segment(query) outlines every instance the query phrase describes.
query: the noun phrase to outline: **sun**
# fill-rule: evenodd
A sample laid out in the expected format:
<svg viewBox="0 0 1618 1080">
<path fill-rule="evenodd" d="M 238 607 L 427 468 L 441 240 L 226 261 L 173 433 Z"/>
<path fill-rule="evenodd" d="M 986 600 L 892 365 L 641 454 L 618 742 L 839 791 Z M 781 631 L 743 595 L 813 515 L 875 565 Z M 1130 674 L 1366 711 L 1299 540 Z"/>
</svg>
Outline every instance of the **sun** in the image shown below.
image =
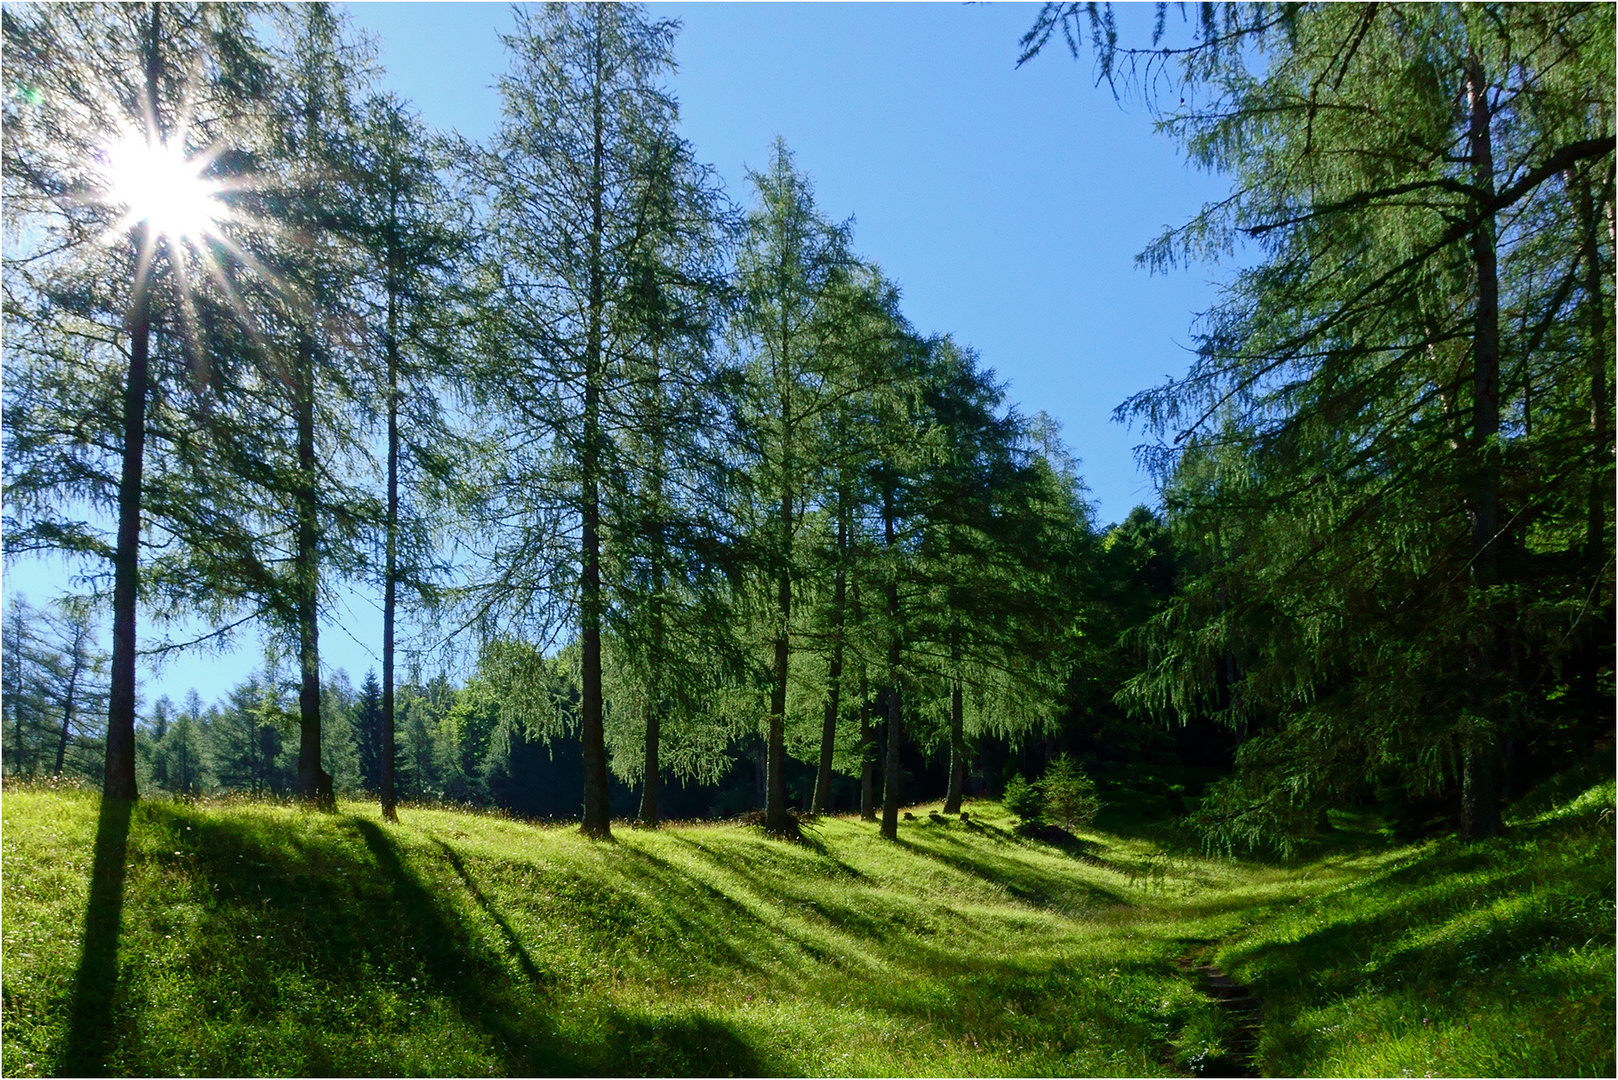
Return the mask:
<svg viewBox="0 0 1618 1080">
<path fill-rule="evenodd" d="M 228 215 L 228 209 L 219 199 L 220 185 L 204 175 L 209 163 L 207 158 L 187 157 L 182 147 L 132 134 L 110 147 L 106 153 L 106 203 L 125 212 L 118 231 L 146 222 L 154 236 L 193 242 L 219 235 L 219 227 Z"/>
</svg>

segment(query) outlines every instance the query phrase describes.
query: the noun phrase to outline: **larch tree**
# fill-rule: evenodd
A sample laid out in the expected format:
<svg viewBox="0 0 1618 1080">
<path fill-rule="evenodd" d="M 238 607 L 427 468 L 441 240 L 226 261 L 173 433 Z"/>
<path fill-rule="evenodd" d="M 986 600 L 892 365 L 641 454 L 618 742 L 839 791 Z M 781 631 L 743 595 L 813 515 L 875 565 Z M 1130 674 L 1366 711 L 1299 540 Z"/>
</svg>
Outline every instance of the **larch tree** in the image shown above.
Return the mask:
<svg viewBox="0 0 1618 1080">
<path fill-rule="evenodd" d="M 603 544 L 621 452 L 613 419 L 629 403 L 619 398 L 649 338 L 640 318 L 642 275 L 650 251 L 668 239 L 654 235 L 651 192 L 677 166 L 676 103 L 667 88 L 676 25 L 630 5 L 577 7 L 555 4 L 517 12 L 517 30 L 506 39 L 512 68 L 500 81 L 503 121 L 479 168 L 489 201 L 480 284 L 489 299 L 480 331 L 485 364 L 477 382 L 487 401 L 500 405 L 489 436 L 498 447 L 483 500 L 489 539 L 479 550 L 492 574 L 468 592 L 473 621 L 486 627 L 499 620 L 535 630 L 551 640 L 566 626 L 578 642 L 581 697 L 578 716 L 584 761 L 583 830 L 592 838 L 610 836 L 601 645 L 611 597 L 603 575 Z"/>
<path fill-rule="evenodd" d="M 432 141 L 419 119 L 393 94 L 370 98 L 364 107 L 358 148 L 358 242 L 369 255 L 366 296 L 372 327 L 371 350 L 381 352 L 382 400 L 386 435 L 381 577 L 383 588 L 382 668 L 376 786 L 385 819 L 397 820 L 395 771 L 396 628 L 401 584 L 419 596 L 431 593 L 437 560 L 428 506 L 443 502 L 432 490 L 455 484 L 457 458 L 471 450 L 459 444 L 443 403 L 444 390 L 456 380 L 460 342 L 465 341 L 465 297 L 457 285 L 459 268 L 470 253 L 470 224 L 440 174 L 447 164 L 444 145 Z"/>
<path fill-rule="evenodd" d="M 856 391 L 856 381 L 842 377 L 853 358 L 841 345 L 851 276 L 856 264 L 849 250 L 849 229 L 830 223 L 816 208 L 808 179 L 796 170 L 789 149 L 778 139 L 765 172 L 749 174 L 757 196 L 745 222 L 737 259 L 738 310 L 732 322 L 732 334 L 744 374 L 738 431 L 744 461 L 741 480 L 753 506 L 749 564 L 751 592 L 768 643 L 765 829 L 779 833 L 788 829 L 784 776 L 785 730 L 794 619 L 794 592 L 804 568 L 798 541 L 811 502 L 821 495 L 826 457 L 826 427 L 839 403 Z"/>
<path fill-rule="evenodd" d="M 819 815 L 828 811 L 839 726 L 851 703 L 862 717 L 868 712 L 864 702 L 844 693 L 846 681 L 871 658 L 861 650 L 862 630 L 850 593 L 857 588 L 857 564 L 874 556 L 876 540 L 872 522 L 878 496 L 869 467 L 890 433 L 883 425 L 893 422 L 892 397 L 913 374 L 908 368 L 918 344 L 899 310 L 899 289 L 874 267 L 855 264 L 824 301 L 829 332 L 820 347 L 834 361 L 824 367 L 820 395 L 824 398 L 809 446 L 819 480 L 801 515 L 811 527 L 800 571 L 810 609 L 799 622 L 806 658 L 824 665 L 816 773 L 810 811 Z M 861 735 L 861 756 L 865 754 L 866 731 Z"/>
<path fill-rule="evenodd" d="M 356 572 L 363 525 L 381 516 L 351 481 L 366 463 L 357 400 L 373 382 L 364 342 L 356 265 L 360 254 L 359 169 L 354 157 L 360 120 L 356 101 L 371 75 L 370 50 L 328 4 L 310 4 L 278 13 L 280 77 L 267 152 L 281 186 L 266 201 L 276 231 L 264 260 L 274 278 L 257 323 L 262 369 L 258 395 L 275 430 L 266 432 L 269 473 L 251 451 L 233 460 L 266 499 L 258 545 L 271 548 L 261 564 L 271 569 L 266 586 L 273 618 L 295 643 L 300 675 L 298 789 L 300 798 L 320 806 L 333 806 L 332 777 L 323 767 L 319 628 L 323 588 L 333 574 Z"/>
<path fill-rule="evenodd" d="M 1030 421 L 1005 407 L 1003 390 L 971 351 L 943 338 L 932 343 L 922 392 L 926 414 L 931 418 L 922 509 L 919 570 L 910 631 L 918 681 L 930 685 L 940 741 L 948 742 L 950 762 L 945 813 L 959 813 L 968 766 L 967 735 L 995 734 L 1014 742 L 1055 725 L 1058 697 L 1070 671 L 1079 615 L 1078 571 L 1088 516 L 1076 470 L 1060 444 L 1054 423 L 1042 415 Z"/>
<path fill-rule="evenodd" d="M 0 632 L 0 711 L 0 738 L 3 742 L 5 771 L 9 775 L 33 776 L 49 733 L 46 699 L 41 669 L 50 654 L 40 635 L 43 614 L 28 602 L 26 596 L 13 590 L 6 598 L 3 628 Z"/>
<path fill-rule="evenodd" d="M 56 601 L 50 620 L 57 642 L 57 662 L 48 669 L 47 693 L 52 700 L 59 716 L 51 774 L 59 777 L 64 774 L 70 746 L 84 742 L 92 729 L 101 725 L 93 718 L 104 712 L 107 695 L 104 682 L 106 658 L 97 648 L 93 609 L 83 597 L 66 597 Z"/>
<path fill-rule="evenodd" d="M 6 9 L 2 22 L 7 54 L 3 177 L 8 241 L 3 265 L 7 319 L 5 494 L 7 553 L 56 550 L 111 563 L 113 642 L 104 792 L 114 798 L 135 799 L 136 614 L 162 590 L 142 573 L 142 550 L 163 551 L 188 544 L 184 501 L 171 498 L 170 480 L 197 465 L 177 449 L 196 425 L 193 409 L 205 374 L 207 311 L 195 295 L 225 253 L 223 180 L 231 167 L 228 152 L 254 123 L 253 103 L 264 85 L 268 65 L 253 39 L 246 10 L 209 5 L 153 4 L 116 6 L 78 4 Z M 111 537 L 99 521 L 111 517 Z"/>
<path fill-rule="evenodd" d="M 730 733 L 711 708 L 732 654 L 723 537 L 728 484 L 724 436 L 726 376 L 715 349 L 728 295 L 725 256 L 732 227 L 730 208 L 710 170 L 698 164 L 683 139 L 649 145 L 639 195 L 642 242 L 627 254 L 628 296 L 615 310 L 613 340 L 623 342 L 617 375 L 604 400 L 604 414 L 618 452 L 606 493 L 604 574 L 609 596 L 604 664 L 611 714 L 605 720 L 615 773 L 642 783 L 639 824 L 654 828 L 659 822 L 660 774 L 667 765 L 678 776 L 716 781 L 731 761 L 723 752 Z M 638 741 L 639 755 L 628 750 L 630 739 Z"/>
<path fill-rule="evenodd" d="M 1577 5 L 1463 7 L 1202 5 L 1187 38 L 1120 47 L 1106 8 L 1048 4 L 1024 42 L 1026 59 L 1060 29 L 1076 50 L 1088 34 L 1105 76 L 1131 78 L 1164 108 L 1160 122 L 1198 164 L 1230 173 L 1233 193 L 1150 247 L 1143 260 L 1157 266 L 1249 248 L 1251 254 L 1200 326 L 1198 356 L 1186 376 L 1132 398 L 1119 412 L 1167 438 L 1154 454 L 1178 540 L 1189 553 L 1187 588 L 1152 621 L 1153 663 L 1126 690 L 1138 707 L 1183 715 L 1209 708 L 1252 735 L 1240 751 L 1241 770 L 1205 807 L 1210 829 L 1225 842 L 1290 841 L 1329 799 L 1370 775 L 1395 775 L 1416 789 L 1451 782 L 1459 791 L 1461 833 L 1475 839 L 1497 831 L 1509 746 L 1551 726 L 1572 724 L 1536 686 L 1555 679 L 1581 624 L 1603 626 L 1612 607 L 1612 573 L 1581 556 L 1612 514 L 1606 495 L 1591 496 L 1611 467 L 1611 432 L 1596 430 L 1607 406 L 1612 350 L 1599 269 L 1611 266 L 1611 235 L 1583 225 L 1609 215 L 1613 145 L 1611 10 Z M 1611 672 L 1610 639 L 1592 661 Z"/>
</svg>

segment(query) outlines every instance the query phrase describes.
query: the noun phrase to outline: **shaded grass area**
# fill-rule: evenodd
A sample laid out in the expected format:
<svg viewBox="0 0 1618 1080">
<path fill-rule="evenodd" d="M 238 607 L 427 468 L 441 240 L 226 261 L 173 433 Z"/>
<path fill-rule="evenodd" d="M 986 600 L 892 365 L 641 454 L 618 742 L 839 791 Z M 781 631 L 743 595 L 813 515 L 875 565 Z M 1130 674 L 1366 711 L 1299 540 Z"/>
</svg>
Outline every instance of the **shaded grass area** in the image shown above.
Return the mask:
<svg viewBox="0 0 1618 1080">
<path fill-rule="evenodd" d="M 904 822 L 896 845 L 854 819 L 824 819 L 797 845 L 732 825 L 675 826 L 592 844 L 572 829 L 420 808 L 389 825 L 369 806 L 345 806 L 335 815 L 244 802 L 108 804 L 87 793 L 9 789 L 3 803 L 3 1070 L 7 1075 L 88 1074 L 1147 1075 L 1186 1073 L 1221 1053 L 1222 1019 L 1176 960 L 1232 940 L 1221 959 L 1276 1000 L 1263 1051 L 1276 1062 L 1331 1062 L 1354 1038 L 1318 1033 L 1318 1012 L 1394 994 L 1385 972 L 1374 990 L 1337 979 L 1316 987 L 1294 956 L 1318 957 L 1340 972 L 1360 939 L 1341 927 L 1359 918 L 1393 942 L 1397 920 L 1450 917 L 1440 898 L 1372 920 L 1370 909 L 1468 875 L 1468 895 L 1487 885 L 1535 898 L 1523 877 L 1490 877 L 1496 856 L 1522 859 L 1517 849 L 1411 849 L 1370 840 L 1295 866 L 1213 860 L 1151 838 L 1094 832 L 1064 849 L 1019 837 L 995 804 L 974 805 L 971 820 Z M 1561 871 L 1599 857 L 1583 811 L 1524 827 L 1499 844 L 1529 843 Z M 1606 1005 L 1607 1059 L 1611 1061 L 1611 844 L 1608 832 L 1605 942 L 1577 946 L 1607 956 L 1605 990 L 1579 977 L 1566 985 Z M 1519 931 L 1550 934 L 1544 955 L 1566 963 L 1565 937 L 1601 913 L 1588 903 L 1556 925 L 1518 920 Z M 1419 971 L 1422 952 L 1451 956 L 1443 936 L 1387 950 L 1388 971 Z M 1589 882 L 1580 880 L 1554 893 L 1569 904 Z M 1543 981 L 1566 977 L 1563 967 L 1544 966 Z"/>
</svg>

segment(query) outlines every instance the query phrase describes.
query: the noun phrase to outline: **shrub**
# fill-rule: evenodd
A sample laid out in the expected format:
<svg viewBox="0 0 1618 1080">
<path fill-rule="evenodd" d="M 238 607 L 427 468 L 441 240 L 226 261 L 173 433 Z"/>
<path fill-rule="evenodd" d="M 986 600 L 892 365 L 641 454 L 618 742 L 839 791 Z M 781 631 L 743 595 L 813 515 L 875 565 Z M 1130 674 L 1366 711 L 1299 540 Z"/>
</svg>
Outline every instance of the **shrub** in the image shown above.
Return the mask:
<svg viewBox="0 0 1618 1080">
<path fill-rule="evenodd" d="M 1086 826 L 1093 820 L 1102 805 L 1096 797 L 1094 784 L 1073 761 L 1064 754 L 1052 761 L 1038 786 L 1043 802 L 1043 813 L 1048 820 L 1070 831 Z"/>
<path fill-rule="evenodd" d="M 1039 828 L 1044 822 L 1044 796 L 1039 787 L 1019 775 L 1013 777 L 1006 783 L 1001 802 L 1004 807 L 1019 819 L 1020 826 L 1029 829 Z"/>
</svg>

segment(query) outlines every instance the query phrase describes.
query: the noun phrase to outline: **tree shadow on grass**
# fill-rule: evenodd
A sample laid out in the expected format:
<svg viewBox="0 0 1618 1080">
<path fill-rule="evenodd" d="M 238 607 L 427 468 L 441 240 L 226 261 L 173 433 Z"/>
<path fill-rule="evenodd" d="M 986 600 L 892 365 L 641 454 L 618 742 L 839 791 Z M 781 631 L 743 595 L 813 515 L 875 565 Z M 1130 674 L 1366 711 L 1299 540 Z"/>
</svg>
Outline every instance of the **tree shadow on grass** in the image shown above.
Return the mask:
<svg viewBox="0 0 1618 1080">
<path fill-rule="evenodd" d="M 526 948 L 499 901 L 479 884 L 475 866 L 449 848 L 403 848 L 389 831 L 366 819 L 304 821 L 276 815 L 235 815 L 158 802 L 132 807 L 109 801 L 101 808 L 79 974 L 63 1004 L 65 1038 L 55 1048 L 55 1070 L 68 1075 L 177 1073 L 355 1075 L 492 1071 L 516 1075 L 763 1074 L 774 1070 L 725 1019 L 696 1009 L 644 1010 L 581 998 L 560 1013 L 554 974 Z M 148 959 L 119 973 L 120 948 Z M 475 902 L 505 937 L 469 917 Z"/>
<path fill-rule="evenodd" d="M 346 824 L 360 835 L 389 884 L 411 940 L 418 944 L 429 983 L 454 1002 L 465 1021 L 484 1030 L 510 1075 L 566 1075 L 588 1072 L 587 1063 L 560 1045 L 552 1025 L 528 1003 L 518 1000 L 515 990 L 479 950 L 464 925 L 440 905 L 402 857 L 394 842 L 379 825 L 363 818 L 350 818 Z M 518 946 L 528 971 L 539 974 L 530 957 Z M 509 926 L 502 917 L 500 924 L 510 934 Z"/>
<path fill-rule="evenodd" d="M 540 987 L 549 985 L 553 980 L 541 972 L 504 915 L 491 901 L 476 883 L 458 853 L 442 839 L 435 837 L 434 842 L 442 851 L 478 905 L 495 923 L 504 935 L 509 952 L 514 955 L 531 983 Z"/>
<path fill-rule="evenodd" d="M 75 980 L 69 1029 L 57 1073 L 68 1076 L 106 1076 L 109 1059 L 118 1040 L 114 1003 L 117 990 L 118 950 L 122 918 L 128 837 L 133 804 L 125 799 L 102 797 L 100 807 L 81 957 Z"/>
<path fill-rule="evenodd" d="M 946 833 L 934 833 L 926 836 L 927 844 L 899 836 L 895 842 L 905 849 L 1002 888 L 1013 897 L 1038 906 L 1058 909 L 1081 904 L 1127 905 L 1130 901 L 1121 894 L 1090 882 L 1077 880 L 1066 874 L 1041 872 L 1024 861 L 993 855 Z M 944 845 L 956 849 L 952 851 L 940 850 Z"/>
<path fill-rule="evenodd" d="M 1544 867 L 1499 839 L 1401 868 L 1354 891 L 1357 902 L 1338 906 L 1329 899 L 1319 905 L 1328 922 L 1295 938 L 1239 944 L 1230 951 L 1235 963 L 1256 965 L 1268 985 L 1282 988 L 1307 1005 L 1320 1005 L 1357 991 L 1368 976 L 1397 985 L 1461 986 L 1482 970 L 1514 971 L 1531 955 L 1589 944 L 1591 929 L 1610 931 L 1610 906 L 1591 918 L 1596 909 L 1579 905 L 1579 897 L 1611 897 L 1611 857 L 1594 854 L 1579 865 L 1562 867 L 1562 877 L 1548 883 L 1537 880 Z"/>
<path fill-rule="evenodd" d="M 679 1076 L 729 1076 L 752 1077 L 789 1074 L 797 1070 L 761 1059 L 750 1045 L 724 1022 L 701 1014 L 681 1016 L 636 1016 L 614 1011 L 608 1019 L 608 1034 L 602 1043 L 613 1048 L 612 1057 L 600 1064 L 601 1075 Z"/>
<path fill-rule="evenodd" d="M 355 818 L 350 823 L 362 836 L 406 912 L 415 939 L 429 943 L 426 960 L 430 978 L 459 1004 L 463 1016 L 484 1029 L 498 1048 L 510 1075 L 764 1075 L 766 1070 L 749 1045 L 725 1023 L 703 1015 L 647 1016 L 611 1008 L 603 1009 L 600 1018 L 606 1031 L 589 1040 L 570 1043 L 528 1004 L 519 1000 L 512 987 L 488 971 L 469 975 L 468 962 L 478 951 L 465 926 L 441 906 L 405 862 L 384 830 L 374 822 Z M 441 841 L 436 841 L 476 901 L 502 930 L 525 972 L 537 986 L 547 982 L 503 914 L 474 881 L 456 852 Z"/>
</svg>

